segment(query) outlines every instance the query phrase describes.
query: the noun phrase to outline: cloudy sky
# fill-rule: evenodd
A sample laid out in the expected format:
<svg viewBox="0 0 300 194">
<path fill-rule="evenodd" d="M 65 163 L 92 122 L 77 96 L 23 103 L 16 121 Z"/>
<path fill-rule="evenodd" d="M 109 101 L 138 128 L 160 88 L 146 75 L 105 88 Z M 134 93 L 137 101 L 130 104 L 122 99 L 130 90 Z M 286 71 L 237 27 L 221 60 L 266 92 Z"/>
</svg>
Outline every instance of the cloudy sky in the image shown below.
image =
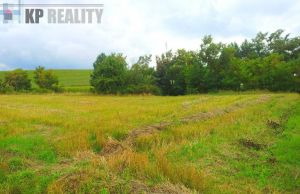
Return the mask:
<svg viewBox="0 0 300 194">
<path fill-rule="evenodd" d="M 140 55 L 149 54 L 157 55 L 165 51 L 167 47 L 174 50 L 179 48 L 194 49 L 198 48 L 204 35 L 209 34 L 213 35 L 217 41 L 229 42 L 234 41 L 240 42 L 247 38 L 252 38 L 259 31 L 270 32 L 280 29 L 284 29 L 293 36 L 300 36 L 300 0 L 275 0 L 271 1 L 253 0 L 140 0 L 67 0 L 56 1 L 46 0 L 42 3 L 104 3 L 104 8 L 102 24 L 69 25 L 49 24 L 30 25 L 22 24 L 0 24 L 0 70 L 7 70 L 16 68 L 31 69 L 39 65 L 54 68 L 66 69 L 71 68 L 82 68 L 87 69 L 92 68 L 92 64 L 99 53 L 123 52 L 126 56 L 129 64 L 133 63 Z M 23 0 L 23 3 L 34 3 L 39 1 L 29 0 Z"/>
</svg>

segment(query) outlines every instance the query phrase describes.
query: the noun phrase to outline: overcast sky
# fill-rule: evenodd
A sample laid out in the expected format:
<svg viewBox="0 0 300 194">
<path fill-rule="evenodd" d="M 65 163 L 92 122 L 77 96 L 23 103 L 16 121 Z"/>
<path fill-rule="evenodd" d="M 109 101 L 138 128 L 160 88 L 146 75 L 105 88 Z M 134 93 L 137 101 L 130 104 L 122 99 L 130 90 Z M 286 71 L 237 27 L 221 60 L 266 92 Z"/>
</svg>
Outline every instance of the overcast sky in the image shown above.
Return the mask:
<svg viewBox="0 0 300 194">
<path fill-rule="evenodd" d="M 58 25 L 44 24 L 36 25 L 14 24 L 0 24 L 0 70 L 7 70 L 17 68 L 32 69 L 40 64 L 49 68 L 58 68 L 62 69 L 77 68 L 89 69 L 99 53 L 104 52 L 108 54 L 112 52 L 123 52 L 129 64 L 133 63 L 140 55 L 149 54 L 156 55 L 166 51 L 166 41 L 168 49 L 175 50 L 179 48 L 198 49 L 204 35 L 211 34 L 218 41 L 228 42 L 233 41 L 241 42 L 246 38 L 253 38 L 258 31 L 272 32 L 278 29 L 284 29 L 293 36 L 300 36 L 300 0 L 275 0 L 271 1 L 255 0 L 149 0 L 104 0 L 100 1 L 90 0 L 84 0 L 52 1 L 46 0 L 42 3 L 104 3 L 104 8 L 102 24 L 84 25 Z M 41 2 L 30 0 L 23 0 L 24 3 Z"/>
</svg>

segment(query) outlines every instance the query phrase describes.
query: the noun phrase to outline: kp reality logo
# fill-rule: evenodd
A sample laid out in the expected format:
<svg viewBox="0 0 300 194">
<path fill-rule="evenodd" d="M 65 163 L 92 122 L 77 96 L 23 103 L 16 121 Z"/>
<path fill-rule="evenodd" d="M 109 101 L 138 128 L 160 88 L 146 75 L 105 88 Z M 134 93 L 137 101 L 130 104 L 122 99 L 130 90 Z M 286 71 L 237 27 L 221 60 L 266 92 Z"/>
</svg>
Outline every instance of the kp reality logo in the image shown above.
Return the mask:
<svg viewBox="0 0 300 194">
<path fill-rule="evenodd" d="M 101 24 L 102 17 L 103 13 L 103 4 L 25 4 L 19 0 L 0 0 L 0 23 L 6 24 L 13 23 L 36 24 L 44 23 L 49 24 Z"/>
</svg>

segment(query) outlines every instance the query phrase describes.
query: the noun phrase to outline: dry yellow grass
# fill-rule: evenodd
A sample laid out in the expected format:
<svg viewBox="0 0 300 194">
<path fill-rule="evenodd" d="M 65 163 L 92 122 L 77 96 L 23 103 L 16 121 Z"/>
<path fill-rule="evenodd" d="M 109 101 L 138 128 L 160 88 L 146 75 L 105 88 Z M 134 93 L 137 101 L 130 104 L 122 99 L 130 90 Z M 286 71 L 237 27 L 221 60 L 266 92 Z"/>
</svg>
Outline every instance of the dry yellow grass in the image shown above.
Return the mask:
<svg viewBox="0 0 300 194">
<path fill-rule="evenodd" d="M 278 159 L 274 154 L 270 155 L 271 149 L 281 138 L 266 122 L 270 120 L 282 123 L 282 127 L 293 114 L 287 114 L 299 101 L 299 95 L 295 94 L 231 94 L 172 97 L 138 96 L 123 96 L 53 95 L 0 95 L 0 174 L 0 193 L 25 191 L 26 193 L 122 193 L 149 192 L 168 193 L 220 193 L 225 192 L 234 193 L 245 192 L 262 193 L 266 190 L 273 192 L 285 191 L 290 192 L 296 191 L 298 183 L 286 176 L 292 168 L 299 172 L 299 166 L 293 164 L 288 166 L 281 162 L 269 163 Z M 251 144 L 261 146 L 258 150 L 239 144 L 240 140 L 246 140 Z M 277 181 L 268 178 L 272 175 L 280 175 L 284 185 L 276 186 Z M 283 165 L 286 170 L 278 171 Z"/>
</svg>

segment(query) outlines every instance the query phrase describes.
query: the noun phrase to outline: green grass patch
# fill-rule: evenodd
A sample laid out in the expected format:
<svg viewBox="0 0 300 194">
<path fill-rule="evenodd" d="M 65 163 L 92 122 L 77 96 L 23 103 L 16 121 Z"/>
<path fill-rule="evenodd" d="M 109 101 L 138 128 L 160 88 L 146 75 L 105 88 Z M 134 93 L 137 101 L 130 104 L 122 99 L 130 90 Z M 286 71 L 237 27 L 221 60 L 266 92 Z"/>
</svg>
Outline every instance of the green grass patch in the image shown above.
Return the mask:
<svg viewBox="0 0 300 194">
<path fill-rule="evenodd" d="M 4 139 L 0 141 L 0 149 L 7 151 L 7 152 L 26 157 L 31 158 L 32 158 L 43 161 L 47 163 L 52 163 L 56 162 L 57 158 L 57 157 L 53 148 L 41 137 L 36 136 L 34 137 L 23 137 L 17 136 L 19 137 L 12 137 Z"/>
<path fill-rule="evenodd" d="M 76 70 L 72 69 L 66 70 L 59 70 L 55 69 L 57 70 L 53 70 L 54 75 L 56 75 L 58 77 L 59 81 L 59 83 L 65 87 L 69 92 L 74 91 L 78 92 L 78 90 L 83 91 L 87 91 L 85 90 L 89 89 L 90 83 L 90 76 L 92 72 L 92 70 Z M 32 81 L 32 83 L 33 87 L 37 87 L 35 83 L 34 82 L 34 75 L 33 70 L 27 70 L 29 77 Z M 3 79 L 5 75 L 6 72 L 4 71 L 0 71 L 0 79 Z"/>
<path fill-rule="evenodd" d="M 300 115 L 300 104 L 295 108 L 293 116 L 289 119 L 284 128 L 286 128 L 285 129 L 280 139 L 275 145 L 272 151 L 277 159 L 281 162 L 287 164 L 300 166 Z"/>
</svg>

